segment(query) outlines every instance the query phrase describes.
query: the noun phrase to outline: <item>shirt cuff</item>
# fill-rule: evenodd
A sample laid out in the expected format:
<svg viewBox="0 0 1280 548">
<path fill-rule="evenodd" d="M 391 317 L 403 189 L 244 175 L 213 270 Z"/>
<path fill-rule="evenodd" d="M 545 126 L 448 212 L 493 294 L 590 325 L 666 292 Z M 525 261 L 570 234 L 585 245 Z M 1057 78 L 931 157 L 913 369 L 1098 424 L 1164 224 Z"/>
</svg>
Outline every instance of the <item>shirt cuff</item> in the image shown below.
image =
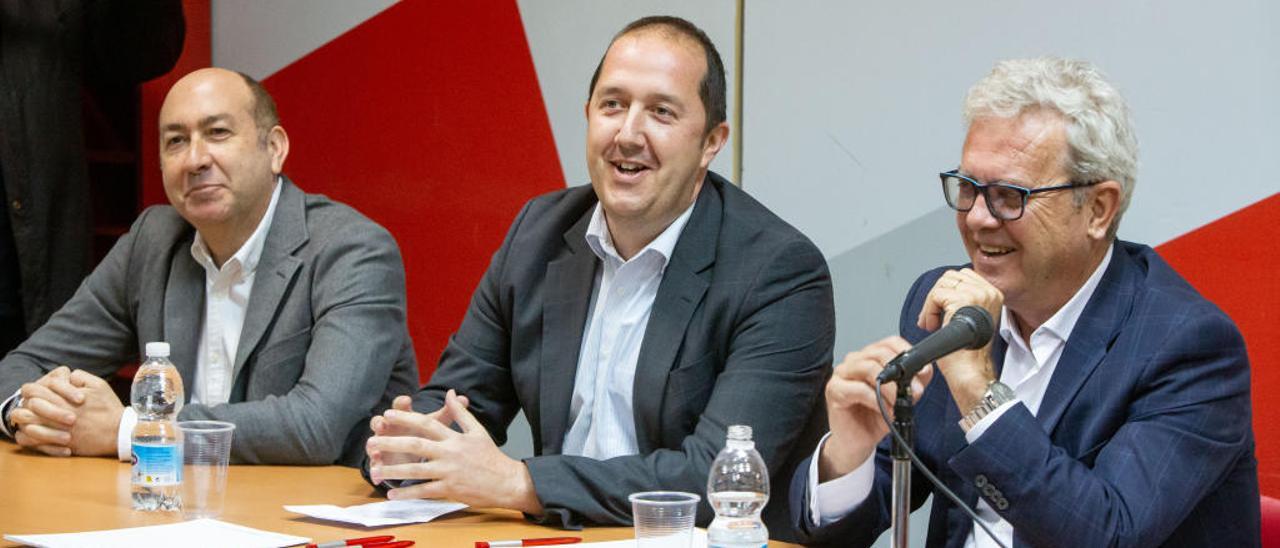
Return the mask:
<svg viewBox="0 0 1280 548">
<path fill-rule="evenodd" d="M 122 414 L 120 420 L 117 437 L 118 459 L 127 463 L 132 460 L 132 452 L 131 443 L 132 433 L 137 422 L 137 413 L 129 406 L 125 406 Z"/>
<path fill-rule="evenodd" d="M 829 432 L 818 444 L 810 463 L 808 489 L 811 521 L 814 526 L 820 527 L 837 521 L 850 513 L 869 496 L 874 483 L 875 457 L 874 451 L 861 465 L 846 475 L 818 484 L 818 463 L 822 448 L 830 434 Z"/>
<path fill-rule="evenodd" d="M 0 405 L 0 431 L 10 438 L 16 438 L 16 432 L 11 432 L 9 428 L 9 415 L 12 410 L 11 407 L 20 393 L 20 389 L 11 396 Z"/>
<path fill-rule="evenodd" d="M 1021 401 L 1014 399 L 1004 403 L 989 413 L 981 419 L 969 430 L 965 434 L 966 441 L 971 444 L 977 441 L 982 434 L 1001 416 L 1012 407 Z"/>
</svg>

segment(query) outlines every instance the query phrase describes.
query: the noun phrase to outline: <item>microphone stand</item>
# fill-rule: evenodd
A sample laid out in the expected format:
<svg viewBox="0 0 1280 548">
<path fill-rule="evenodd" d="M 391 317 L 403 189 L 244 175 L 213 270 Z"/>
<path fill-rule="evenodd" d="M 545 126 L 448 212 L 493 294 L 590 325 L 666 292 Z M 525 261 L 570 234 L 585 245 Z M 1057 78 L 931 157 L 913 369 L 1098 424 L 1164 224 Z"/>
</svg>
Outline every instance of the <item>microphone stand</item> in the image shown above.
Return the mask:
<svg viewBox="0 0 1280 548">
<path fill-rule="evenodd" d="M 892 449 L 893 464 L 892 485 L 892 548 L 908 548 L 909 544 L 908 534 L 911 499 L 910 477 L 911 473 L 911 464 L 908 451 L 914 443 L 914 424 L 911 382 L 913 375 L 908 375 L 897 381 L 897 390 L 894 406 L 894 419 L 893 426 L 907 445 L 900 444 L 897 437 L 893 438 Z"/>
</svg>

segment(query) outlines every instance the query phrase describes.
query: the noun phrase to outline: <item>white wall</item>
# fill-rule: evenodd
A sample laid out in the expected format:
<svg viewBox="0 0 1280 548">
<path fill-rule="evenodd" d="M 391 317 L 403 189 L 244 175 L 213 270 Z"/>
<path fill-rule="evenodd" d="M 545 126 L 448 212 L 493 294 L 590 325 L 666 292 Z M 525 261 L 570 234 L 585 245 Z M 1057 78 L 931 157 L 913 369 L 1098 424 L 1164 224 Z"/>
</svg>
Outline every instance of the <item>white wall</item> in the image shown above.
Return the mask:
<svg viewBox="0 0 1280 548">
<path fill-rule="evenodd" d="M 1280 24 L 1274 2 L 1256 0 L 1140 2 L 1105 0 L 1062 2 L 987 1 L 983 2 L 836 2 L 760 0 L 748 3 L 746 19 L 746 92 L 744 185 L 816 240 L 829 257 L 844 252 L 926 214 L 942 205 L 936 173 L 956 166 L 964 130 L 959 113 L 963 93 L 999 59 L 1050 54 L 1092 60 L 1116 83 L 1133 108 L 1142 151 L 1138 190 L 1121 236 L 1156 245 L 1277 191 L 1268 161 L 1280 147 L 1280 105 L 1275 96 L 1280 83 Z"/>
</svg>

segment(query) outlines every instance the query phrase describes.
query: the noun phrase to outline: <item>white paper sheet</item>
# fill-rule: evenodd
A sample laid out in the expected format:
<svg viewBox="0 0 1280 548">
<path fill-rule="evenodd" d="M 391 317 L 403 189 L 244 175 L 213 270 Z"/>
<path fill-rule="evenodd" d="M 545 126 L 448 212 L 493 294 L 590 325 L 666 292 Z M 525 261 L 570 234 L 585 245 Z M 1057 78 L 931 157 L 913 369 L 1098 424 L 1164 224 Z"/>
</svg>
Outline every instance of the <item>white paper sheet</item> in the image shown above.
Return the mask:
<svg viewBox="0 0 1280 548">
<path fill-rule="evenodd" d="M 346 507 L 331 505 L 285 505 L 284 510 L 326 520 L 354 523 L 369 527 L 428 522 L 446 514 L 467 508 L 466 504 L 447 501 L 421 499 L 378 502 Z"/>
<path fill-rule="evenodd" d="M 204 548 L 235 546 L 249 548 L 278 548 L 303 544 L 310 542 L 310 538 L 273 533 L 211 519 L 200 519 L 171 524 L 77 533 L 51 534 L 5 534 L 4 539 L 11 541 L 41 548 L 125 548 L 182 546 Z"/>
</svg>

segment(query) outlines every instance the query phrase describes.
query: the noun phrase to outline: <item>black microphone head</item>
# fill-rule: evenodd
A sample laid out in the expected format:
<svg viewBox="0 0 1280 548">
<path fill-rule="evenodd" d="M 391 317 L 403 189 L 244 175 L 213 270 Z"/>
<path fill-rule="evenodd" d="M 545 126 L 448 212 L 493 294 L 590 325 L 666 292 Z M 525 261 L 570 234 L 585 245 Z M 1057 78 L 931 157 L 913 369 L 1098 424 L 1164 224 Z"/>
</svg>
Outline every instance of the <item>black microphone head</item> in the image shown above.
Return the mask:
<svg viewBox="0 0 1280 548">
<path fill-rule="evenodd" d="M 953 316 L 951 322 L 961 321 L 972 328 L 974 337 L 969 349 L 980 349 L 989 342 L 994 334 L 994 323 L 990 314 L 982 307 L 970 305 L 960 308 Z"/>
</svg>

